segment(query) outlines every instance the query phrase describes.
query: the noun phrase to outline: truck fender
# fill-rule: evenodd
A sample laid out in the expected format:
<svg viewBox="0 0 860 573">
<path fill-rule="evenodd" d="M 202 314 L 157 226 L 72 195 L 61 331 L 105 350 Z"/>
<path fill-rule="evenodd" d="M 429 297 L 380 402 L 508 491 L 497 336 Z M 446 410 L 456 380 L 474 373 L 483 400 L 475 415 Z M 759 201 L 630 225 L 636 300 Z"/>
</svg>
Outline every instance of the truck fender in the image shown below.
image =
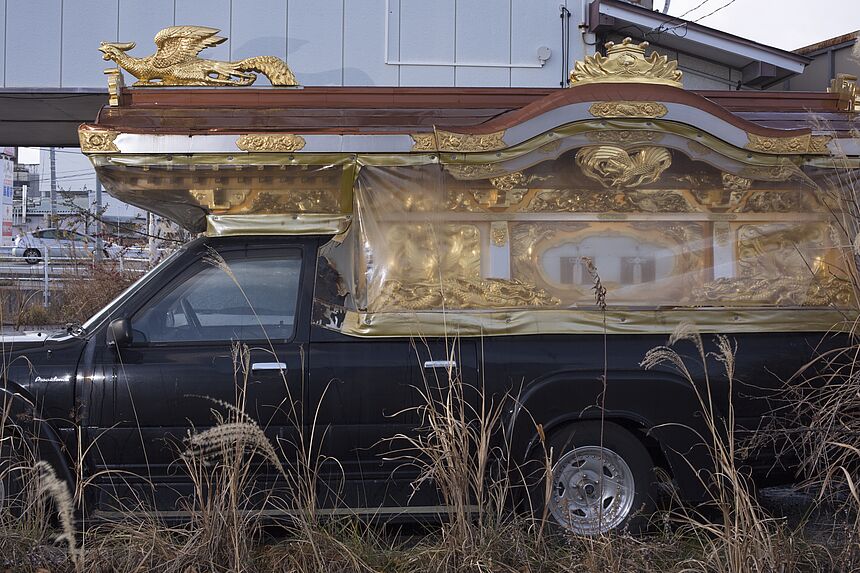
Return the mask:
<svg viewBox="0 0 860 573">
<path fill-rule="evenodd" d="M 71 469 L 71 462 L 67 455 L 63 453 L 62 443 L 56 431 L 49 422 L 40 416 L 34 399 L 24 388 L 13 382 L 6 380 L 0 390 L 0 422 L 5 423 L 7 427 L 20 433 L 23 438 L 27 441 L 37 461 L 45 461 L 53 468 L 58 478 L 64 480 L 72 491 L 75 483 Z"/>
<path fill-rule="evenodd" d="M 645 441 L 657 445 L 663 461 L 677 484 L 683 500 L 700 501 L 707 498 L 707 483 L 714 470 L 714 463 L 708 447 L 710 432 L 703 422 L 699 400 L 689 382 L 674 373 L 642 371 L 612 372 L 604 390 L 601 371 L 558 372 L 530 383 L 516 399 L 506 424 L 512 454 L 516 460 L 524 461 L 535 455 L 540 445 L 540 428 L 545 436 L 564 426 L 583 420 L 610 420 L 628 428 Z"/>
</svg>

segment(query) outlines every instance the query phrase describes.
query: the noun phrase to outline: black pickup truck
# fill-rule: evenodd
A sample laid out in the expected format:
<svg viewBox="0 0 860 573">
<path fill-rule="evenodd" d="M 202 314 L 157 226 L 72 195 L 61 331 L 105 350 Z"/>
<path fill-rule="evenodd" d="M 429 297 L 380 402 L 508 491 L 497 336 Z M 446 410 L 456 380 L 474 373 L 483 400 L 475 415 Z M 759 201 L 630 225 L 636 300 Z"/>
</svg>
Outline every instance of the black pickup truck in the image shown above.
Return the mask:
<svg viewBox="0 0 860 573">
<path fill-rule="evenodd" d="M 94 515 L 115 510 L 117 500 L 143 495 L 162 511 L 177 512 L 176 497 L 188 491 L 187 479 L 175 463 L 179 446 L 189 430 L 213 426 L 213 400 L 234 403 L 237 385 L 232 347 L 238 342 L 251 348 L 246 407 L 288 460 L 314 424 L 321 458 L 319 482 L 321 509 L 349 508 L 359 514 L 435 515 L 442 511 L 437 494 L 426 487 L 412 491 L 417 469 L 388 454 L 392 435 L 420 432 L 420 389 L 430 377 L 443 385 L 452 371 L 465 386 L 481 390 L 464 394 L 469 401 L 481 395 L 507 398 L 502 432 L 497 433 L 515 461 L 527 461 L 546 445 L 552 450 L 554 473 L 549 516 L 576 531 L 593 533 L 623 526 L 635 512 L 648 507 L 654 492 L 654 467 L 664 468 L 684 499 L 702 499 L 711 461 L 698 433 L 704 432 L 700 405 L 691 385 L 671 368 L 644 369 L 639 365 L 648 350 L 666 342 L 666 334 L 550 335 L 463 337 L 457 339 L 365 338 L 345 335 L 318 324 L 315 293 L 328 288 L 317 250 L 331 238 L 325 236 L 205 237 L 186 244 L 83 325 L 46 337 L 5 339 L 7 424 L 34 418 L 39 452 L 67 481 L 99 475 L 86 490 L 85 507 Z M 738 345 L 733 404 L 739 428 L 755 428 L 771 408 L 771 391 L 809 360 L 822 343 L 822 334 L 728 334 Z M 710 377 L 716 406 L 724 413 L 728 389 L 716 363 Z M 751 460 L 758 477 L 772 469 L 772 456 Z M 691 355 L 691 372 L 701 379 L 704 371 L 692 347 L 680 347 Z M 289 415 L 287 404 L 297 405 L 304 416 Z M 604 386 L 604 357 L 609 356 Z"/>
</svg>

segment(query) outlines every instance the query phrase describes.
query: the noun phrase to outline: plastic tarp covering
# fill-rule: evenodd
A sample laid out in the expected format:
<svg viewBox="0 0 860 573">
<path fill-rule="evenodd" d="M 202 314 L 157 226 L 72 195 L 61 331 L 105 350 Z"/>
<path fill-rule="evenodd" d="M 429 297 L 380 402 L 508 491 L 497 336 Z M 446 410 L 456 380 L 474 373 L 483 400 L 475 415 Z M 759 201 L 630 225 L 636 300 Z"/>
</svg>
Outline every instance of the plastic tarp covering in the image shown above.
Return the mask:
<svg viewBox="0 0 860 573">
<path fill-rule="evenodd" d="M 321 271 L 335 277 L 337 287 L 317 297 L 348 310 L 371 314 L 435 311 L 488 311 L 534 309 L 594 309 L 603 301 L 609 309 L 848 307 L 855 297 L 848 278 L 854 267 L 848 245 L 854 231 L 843 226 L 839 197 L 823 174 L 805 173 L 791 162 L 766 168 L 735 166 L 690 156 L 679 149 L 650 145 L 581 145 L 569 149 L 537 150 L 520 168 L 444 163 L 404 166 L 362 166 L 355 183 L 354 223 L 344 235 L 323 249 Z M 596 297 L 596 286 L 606 288 L 605 297 Z"/>
</svg>

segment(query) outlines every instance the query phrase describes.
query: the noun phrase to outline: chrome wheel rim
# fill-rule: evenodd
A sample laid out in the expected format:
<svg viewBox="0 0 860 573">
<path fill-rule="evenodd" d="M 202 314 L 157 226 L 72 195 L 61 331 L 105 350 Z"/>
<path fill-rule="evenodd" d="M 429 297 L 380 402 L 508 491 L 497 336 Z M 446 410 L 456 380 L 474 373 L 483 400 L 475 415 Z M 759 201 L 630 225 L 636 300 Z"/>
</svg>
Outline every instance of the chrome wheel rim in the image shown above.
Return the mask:
<svg viewBox="0 0 860 573">
<path fill-rule="evenodd" d="M 563 527 L 573 533 L 583 535 L 599 535 L 619 527 L 628 517 L 632 509 L 635 492 L 635 480 L 628 464 L 616 453 L 609 449 L 597 446 L 575 448 L 560 458 L 552 468 L 553 483 L 549 505 L 550 515 Z"/>
</svg>

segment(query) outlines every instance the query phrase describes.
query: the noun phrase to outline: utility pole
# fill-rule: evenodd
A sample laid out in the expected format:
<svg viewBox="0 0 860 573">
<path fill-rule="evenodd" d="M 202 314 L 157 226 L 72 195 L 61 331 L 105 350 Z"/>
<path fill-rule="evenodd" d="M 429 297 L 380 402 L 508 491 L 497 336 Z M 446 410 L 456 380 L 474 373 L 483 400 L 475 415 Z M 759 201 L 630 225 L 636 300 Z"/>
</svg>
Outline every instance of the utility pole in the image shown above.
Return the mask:
<svg viewBox="0 0 860 573">
<path fill-rule="evenodd" d="M 50 179 L 51 183 L 50 192 L 50 221 L 49 226 L 54 226 L 56 218 L 56 192 L 57 188 L 56 181 L 56 156 L 55 147 L 50 147 Z"/>
<path fill-rule="evenodd" d="M 95 257 L 96 261 L 101 261 L 103 257 L 103 250 L 104 250 L 102 234 L 103 234 L 102 217 L 102 187 L 99 179 L 96 177 L 95 188 L 96 218 L 96 246 Z"/>
<path fill-rule="evenodd" d="M 148 241 L 149 251 L 149 262 L 151 268 L 154 264 L 157 257 L 157 251 L 155 235 L 156 235 L 156 225 L 154 213 L 147 211 L 148 233 L 149 237 Z"/>
<path fill-rule="evenodd" d="M 29 186 L 26 184 L 22 184 L 22 202 L 21 217 L 20 226 L 22 231 L 26 231 L 27 227 L 27 210 L 28 194 Z"/>
</svg>

